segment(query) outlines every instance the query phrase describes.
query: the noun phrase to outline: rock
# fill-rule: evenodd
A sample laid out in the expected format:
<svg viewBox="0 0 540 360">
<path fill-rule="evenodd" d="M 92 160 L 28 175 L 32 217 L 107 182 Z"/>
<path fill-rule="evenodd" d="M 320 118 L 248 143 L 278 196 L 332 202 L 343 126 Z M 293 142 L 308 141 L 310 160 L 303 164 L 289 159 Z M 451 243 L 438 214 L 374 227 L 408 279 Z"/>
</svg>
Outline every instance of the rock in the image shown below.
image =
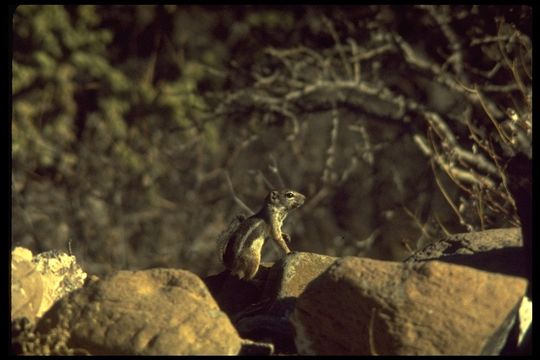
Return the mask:
<svg viewBox="0 0 540 360">
<path fill-rule="evenodd" d="M 12 251 L 11 266 L 11 319 L 12 321 L 18 318 L 25 317 L 32 322 L 34 322 L 39 312 L 43 296 L 43 285 L 40 273 L 36 269 L 35 265 L 32 262 L 32 251 L 21 247 L 17 247 Z"/>
<path fill-rule="evenodd" d="M 532 325 L 532 312 L 533 306 L 532 301 L 528 297 L 524 297 L 521 303 L 519 310 L 519 320 L 518 345 L 521 345 L 525 339 L 527 332 L 531 329 Z"/>
<path fill-rule="evenodd" d="M 32 251 L 23 247 L 15 247 L 12 251 L 12 260 L 20 260 L 31 261 L 33 256 Z"/>
<path fill-rule="evenodd" d="M 11 322 L 11 355 L 61 355 L 65 356 L 80 355 L 91 355 L 83 349 L 72 349 L 66 344 L 69 340 L 69 333 L 62 328 L 56 328 L 46 334 L 42 334 L 35 331 L 35 326 L 26 318 L 18 318 Z"/>
<path fill-rule="evenodd" d="M 276 353 L 295 353 L 294 334 L 288 318 L 294 308 L 297 298 L 303 291 L 307 284 L 327 269 L 337 258 L 310 253 L 302 253 L 296 252 L 290 254 L 274 264 L 270 269 L 265 266 L 261 265 L 254 281 L 241 281 L 229 275 L 227 271 L 206 278 L 205 281 L 222 309 L 228 314 L 241 336 L 253 340 L 271 342 L 275 347 Z"/>
<path fill-rule="evenodd" d="M 309 283 L 327 269 L 337 258 L 328 256 L 311 253 L 295 252 L 283 258 L 275 264 L 270 270 L 260 301 L 237 314 L 235 318 L 235 324 L 241 336 L 248 338 L 274 342 L 277 353 L 296 353 L 294 341 L 294 332 L 289 317 L 295 306 L 298 297 Z"/>
<path fill-rule="evenodd" d="M 520 228 L 510 228 L 508 229 L 495 229 L 483 231 L 451 235 L 431 244 L 416 252 L 410 257 L 405 260 L 406 263 L 416 263 L 431 260 L 436 260 L 473 267 L 480 270 L 502 273 L 508 275 L 526 277 L 527 269 L 522 260 L 532 255 L 525 253 Z"/>
<path fill-rule="evenodd" d="M 220 310 L 200 278 L 188 271 L 169 269 L 152 269 L 143 271 L 121 271 L 105 279 L 92 282 L 86 286 L 69 294 L 54 305 L 38 323 L 38 332 L 45 333 L 59 327 L 67 329 L 70 334 L 69 346 L 85 349 L 91 354 L 160 355 L 239 354 L 241 346 L 241 339 L 225 314 Z"/>
<path fill-rule="evenodd" d="M 510 228 L 508 229 L 495 229 L 477 232 L 452 235 L 429 245 L 418 251 L 404 262 L 411 263 L 420 263 L 431 260 L 438 260 L 450 263 L 468 266 L 481 270 L 522 277 L 529 279 L 529 283 L 527 295 L 531 297 L 530 265 L 532 251 L 526 245 L 520 228 Z M 530 322 L 518 318 L 514 328 L 510 333 L 507 343 L 502 353 L 509 355 L 528 352 L 519 338 L 519 334 L 526 333 L 528 329 L 521 329 L 525 326 L 530 327 Z"/>
<path fill-rule="evenodd" d="M 87 275 L 82 270 L 76 262 L 76 257 L 57 251 L 49 251 L 33 256 L 31 251 L 21 247 L 16 247 L 12 253 L 12 297 L 13 301 L 12 312 L 12 320 L 23 315 L 33 322 L 40 317 L 59 299 L 70 292 L 82 286 Z"/>
<path fill-rule="evenodd" d="M 30 250 L 18 247 L 12 251 L 12 334 L 11 350 L 13 354 L 24 355 L 73 355 L 78 353 L 66 345 L 66 337 L 64 331 L 52 331 L 46 334 L 39 334 L 34 331 L 34 324 L 52 305 L 56 301 L 73 290 L 82 286 L 86 275 L 76 263 L 75 257 L 56 251 L 52 251 L 39 254 L 33 257 Z"/>
<path fill-rule="evenodd" d="M 505 346 L 501 351 L 501 355 L 517 356 L 532 355 L 532 338 L 531 340 L 532 332 L 532 303 L 531 299 L 525 296 L 520 304 L 519 311 L 515 324 L 508 337 Z"/>
<path fill-rule="evenodd" d="M 272 267 L 268 276 L 268 280 L 265 286 L 263 294 L 263 298 L 274 298 L 277 302 L 289 299 L 295 299 L 302 294 L 308 284 L 326 270 L 337 259 L 336 257 L 304 252 L 295 252 L 283 258 Z"/>
<path fill-rule="evenodd" d="M 257 342 L 247 339 L 242 339 L 242 347 L 240 353 L 237 355 L 246 356 L 268 356 L 272 355 L 274 351 L 274 347 L 272 343 Z"/>
<path fill-rule="evenodd" d="M 36 255 L 32 260 L 41 276 L 43 284 L 43 298 L 37 316 L 39 318 L 58 300 L 70 292 L 83 286 L 85 280 L 87 275 L 76 262 L 76 257 L 59 251 L 48 251 Z"/>
<path fill-rule="evenodd" d="M 261 297 L 262 289 L 267 279 L 270 268 L 261 264 L 255 277 L 252 281 L 240 280 L 234 276 L 230 275 L 230 271 L 226 270 L 218 274 L 209 276 L 203 279 L 212 295 L 219 305 L 222 310 L 228 314 L 232 320 L 237 314 L 250 305 L 259 301 Z"/>
<path fill-rule="evenodd" d="M 296 332 L 295 341 L 299 354 L 338 355 L 420 355 L 453 354 L 466 355 L 495 354 L 499 352 L 512 325 L 527 284 L 525 279 L 480 271 L 472 268 L 435 261 L 418 264 L 407 264 L 351 257 L 346 257 L 337 261 L 323 274 L 309 285 L 299 298 L 291 319 Z"/>
<path fill-rule="evenodd" d="M 446 256 L 460 254 L 471 254 L 510 247 L 519 247 L 523 245 L 520 228 L 509 228 L 507 229 L 494 229 L 476 232 L 457 234 L 453 234 L 431 244 L 416 252 L 405 261 L 407 262 L 433 260 Z"/>
</svg>

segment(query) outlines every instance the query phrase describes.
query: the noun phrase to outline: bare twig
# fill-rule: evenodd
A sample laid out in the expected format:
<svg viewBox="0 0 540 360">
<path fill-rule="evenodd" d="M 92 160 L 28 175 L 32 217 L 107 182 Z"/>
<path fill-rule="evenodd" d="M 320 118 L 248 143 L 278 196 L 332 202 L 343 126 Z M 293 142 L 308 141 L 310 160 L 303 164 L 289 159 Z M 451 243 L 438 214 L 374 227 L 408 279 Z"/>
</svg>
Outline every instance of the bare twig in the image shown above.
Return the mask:
<svg viewBox="0 0 540 360">
<path fill-rule="evenodd" d="M 323 15 L 322 18 L 323 22 L 327 28 L 335 43 L 343 66 L 349 78 L 353 77 L 352 71 L 349 63 L 341 45 L 340 39 L 334 26 L 334 25 L 330 19 Z"/>
<path fill-rule="evenodd" d="M 462 224 L 477 223 L 480 228 L 489 227 L 499 214 L 514 219 L 515 207 L 506 187 L 505 169 L 501 167 L 501 162 L 507 155 L 494 147 L 499 141 L 506 151 L 528 151 L 532 137 L 530 71 L 530 39 L 511 26 L 499 24 L 498 34 L 475 35 L 473 40 L 464 40 L 452 20 L 476 15 L 475 11 L 465 8 L 455 13 L 450 7 L 421 6 L 435 21 L 435 25 L 447 40 L 444 45 L 422 51 L 400 35 L 389 30 L 383 22 L 372 21 L 365 26 L 373 32 L 367 43 L 359 43 L 361 37 L 338 34 L 333 21 L 326 17 L 321 20 L 334 42 L 334 46 L 320 49 L 312 49 L 301 46 L 288 49 L 268 49 L 267 54 L 276 58 L 278 66 L 271 75 L 255 76 L 257 87 L 233 93 L 225 99 L 232 112 L 250 111 L 277 114 L 291 121 L 293 131 L 286 139 L 294 139 L 299 130 L 309 126 L 304 115 L 301 119 L 299 114 L 331 110 L 330 139 L 321 178 L 323 183 L 310 206 L 315 206 L 330 192 L 332 187 L 343 183 L 357 167 L 361 156 L 367 163 L 374 162 L 373 153 L 380 143 L 372 144 L 365 128 L 343 123 L 351 131 L 359 132 L 361 136 L 353 151 L 345 149 L 344 154 L 351 155 L 347 169 L 340 173 L 335 169 L 341 144 L 337 141 L 342 111 L 358 110 L 372 119 L 394 120 L 411 129 L 415 145 L 430 159 L 431 166 L 444 171 L 465 197 L 476 201 L 476 219 L 474 207 L 468 207 L 472 212 L 459 217 Z M 405 92 L 393 79 L 401 74 L 401 69 L 412 70 L 413 79 L 425 80 L 443 85 L 454 101 L 466 104 L 465 116 L 456 115 L 456 111 L 442 112 L 431 107 L 410 91 Z M 485 45 L 486 59 L 492 61 L 475 68 L 478 64 L 467 62 L 470 48 Z M 402 59 L 400 67 L 387 78 L 379 70 L 390 57 Z M 454 211 L 459 209 L 440 181 L 440 174 L 435 173 L 437 184 Z M 521 94 L 525 100 L 502 106 L 499 99 L 506 95 L 511 101 Z M 443 64 L 430 56 L 434 53 L 446 57 Z M 494 83 L 503 76 L 511 75 L 510 82 Z M 482 110 L 489 119 L 487 123 L 477 115 Z M 428 138 L 421 134 L 426 125 L 429 129 Z M 502 58 L 493 53 L 498 45 Z M 468 81 L 480 78 L 479 84 Z M 469 139 L 463 138 L 468 129 Z"/>
<path fill-rule="evenodd" d="M 73 254 L 71 245 L 72 243 L 72 239 L 70 236 L 68 239 L 68 252 L 71 257 Z"/>
<path fill-rule="evenodd" d="M 410 217 L 420 230 L 423 236 L 430 238 L 432 238 L 431 237 L 425 229 L 427 225 L 423 225 L 419 219 L 418 218 L 416 214 L 415 214 L 411 211 L 404 205 L 402 205 L 402 207 L 406 214 Z"/>
<path fill-rule="evenodd" d="M 256 173 L 257 176 L 264 182 L 266 189 L 270 191 L 271 190 L 275 189 L 275 187 L 273 185 L 267 178 L 261 170 L 257 170 Z"/>
<path fill-rule="evenodd" d="M 439 226 L 443 231 L 446 236 L 450 236 L 451 234 L 448 230 L 442 223 L 437 214 L 434 215 L 436 221 Z"/>
<path fill-rule="evenodd" d="M 463 78 L 464 77 L 463 66 L 463 52 L 461 42 L 455 32 L 450 26 L 450 20 L 449 9 L 447 5 L 434 6 L 432 5 L 419 5 L 419 7 L 428 11 L 429 13 L 438 24 L 449 43 L 452 54 L 448 60 L 452 63 L 456 74 Z"/>
<path fill-rule="evenodd" d="M 433 161 L 431 161 L 432 170 L 435 178 L 436 183 L 447 202 L 455 213 L 459 219 L 461 224 L 463 225 L 467 225 L 469 231 L 471 230 L 469 225 L 462 216 L 458 208 L 454 203 L 442 185 L 438 177 Z"/>
<path fill-rule="evenodd" d="M 480 223 L 480 228 L 481 230 L 485 230 L 484 216 L 483 206 L 482 191 L 481 189 L 477 189 L 476 194 L 477 202 L 476 200 L 476 205 L 479 219 Z"/>
<path fill-rule="evenodd" d="M 377 352 L 375 345 L 374 338 L 374 330 L 373 332 L 376 309 L 372 307 L 372 311 L 369 324 L 368 331 L 369 343 L 371 355 L 376 356 L 380 355 Z"/>
<path fill-rule="evenodd" d="M 360 133 L 361 139 L 360 144 L 361 152 L 361 157 L 367 164 L 372 165 L 374 161 L 374 150 L 371 143 L 370 138 L 366 130 L 365 126 L 349 125 L 349 130 Z"/>
<path fill-rule="evenodd" d="M 401 241 L 401 243 L 404 247 L 407 252 L 408 252 L 409 256 L 414 254 L 415 251 L 412 248 L 410 244 L 408 239 L 406 238 L 402 238 Z"/>
<path fill-rule="evenodd" d="M 255 213 L 241 200 L 241 199 L 237 197 L 234 191 L 233 185 L 229 175 L 228 171 L 225 170 L 224 173 L 230 191 L 233 198 L 238 205 L 245 210 L 251 215 Z"/>
<path fill-rule="evenodd" d="M 503 36 L 497 35 L 499 36 L 485 36 L 481 38 L 475 38 L 470 41 L 470 46 L 475 46 L 480 45 L 497 42 L 501 41 L 505 41 L 505 42 L 510 40 L 514 37 L 508 36 Z"/>
<path fill-rule="evenodd" d="M 306 203 L 303 207 L 303 212 L 308 213 L 320 203 L 330 192 L 330 190 L 328 186 L 323 186 L 314 196 L 310 197 Z"/>
<path fill-rule="evenodd" d="M 408 43 L 399 35 L 394 33 L 392 37 L 402 51 L 404 56 L 404 60 L 413 66 L 430 72 L 433 76 L 434 80 L 463 95 L 471 102 L 475 104 L 479 102 L 478 98 L 465 91 L 462 82 L 450 76 L 442 70 L 441 66 L 432 61 L 418 55 Z M 497 118 L 501 118 L 503 114 L 492 102 L 488 102 L 486 105 L 490 112 Z"/>
<path fill-rule="evenodd" d="M 330 134 L 330 141 L 329 146 L 326 152 L 327 155 L 321 181 L 325 184 L 333 183 L 336 179 L 336 175 L 333 171 L 334 164 L 336 155 L 337 145 L 337 140 L 339 128 L 339 118 L 337 108 L 334 102 L 332 110 L 332 128 Z"/>
<path fill-rule="evenodd" d="M 358 48 L 357 44 L 353 39 L 349 38 L 348 41 L 351 47 L 352 53 L 352 59 L 350 60 L 354 61 L 353 65 L 354 67 L 354 81 L 358 83 L 359 81 L 360 83 L 360 70 L 361 66 L 359 57 L 358 56 Z"/>
<path fill-rule="evenodd" d="M 271 163 L 269 166 L 270 171 L 275 174 L 278 180 L 281 187 L 281 188 L 285 188 L 285 185 L 280 173 L 279 170 L 276 159 L 275 158 L 271 153 L 269 156 Z"/>
<path fill-rule="evenodd" d="M 516 63 L 516 59 L 510 61 L 504 48 L 502 41 L 498 41 L 499 50 L 503 58 L 504 62 L 506 66 L 510 70 L 513 75 L 516 82 L 520 89 L 522 94 L 526 95 L 525 87 L 517 69 Z M 499 35 L 502 31 L 504 23 L 504 19 L 499 20 Z M 512 34 L 512 37 L 518 35 L 517 31 Z"/>
<path fill-rule="evenodd" d="M 484 101 L 484 99 L 480 91 L 475 87 L 475 93 L 477 96 L 484 111 L 487 115 L 490 120 L 491 120 L 498 132 L 501 137 L 507 144 L 511 142 L 507 134 L 505 133 L 503 128 L 499 126 L 498 122 L 497 121 L 487 107 Z"/>
<path fill-rule="evenodd" d="M 452 177 L 458 179 L 467 183 L 484 185 L 490 187 L 494 187 L 494 184 L 492 180 L 488 178 L 473 174 L 468 171 L 458 168 L 452 165 L 445 161 L 441 155 L 434 154 L 430 145 L 428 145 L 427 141 L 424 137 L 419 134 L 415 134 L 413 137 L 414 141 L 422 151 L 426 155 L 430 157 L 446 172 Z"/>
<path fill-rule="evenodd" d="M 376 57 L 389 52 L 396 52 L 395 46 L 391 44 L 385 44 L 378 47 L 371 49 L 362 49 L 362 51 L 356 50 L 357 52 L 355 55 L 354 52 L 350 61 L 356 63 L 357 61 L 361 61 L 370 60 Z"/>
</svg>

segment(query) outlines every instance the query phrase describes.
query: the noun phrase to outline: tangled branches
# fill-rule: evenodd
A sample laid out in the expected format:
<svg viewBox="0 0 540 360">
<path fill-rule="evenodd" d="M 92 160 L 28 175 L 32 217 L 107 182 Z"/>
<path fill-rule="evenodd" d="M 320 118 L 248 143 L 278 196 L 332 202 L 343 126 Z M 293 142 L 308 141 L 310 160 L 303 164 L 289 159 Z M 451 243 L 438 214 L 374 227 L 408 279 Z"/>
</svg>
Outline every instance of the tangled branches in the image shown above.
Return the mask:
<svg viewBox="0 0 540 360">
<path fill-rule="evenodd" d="M 288 48 L 267 47 L 265 64 L 254 67 L 250 74 L 251 85 L 230 93 L 217 109 L 219 114 L 226 116 L 249 111 L 264 122 L 281 119 L 290 125 L 287 140 L 294 143 L 309 113 L 328 111 L 328 121 L 333 123 L 321 178 L 323 183 L 339 184 L 346 179 L 361 156 L 358 151 L 351 158 L 348 171 L 332 175 L 339 118 L 345 114 L 362 114 L 357 116 L 379 122 L 388 121 L 401 127 L 409 134 L 418 148 L 430 160 L 437 184 L 462 225 L 470 231 L 509 224 L 517 225 L 519 221 L 514 201 L 508 190 L 505 165 L 508 159 L 520 152 L 532 158 L 532 47 L 530 37 L 504 18 L 508 9 L 497 9 L 499 16 L 494 19 L 493 10 L 482 7 L 418 6 L 401 12 L 401 8 L 371 7 L 372 16 L 361 19 L 348 18 L 337 20 L 322 14 L 317 18 L 320 30 L 319 36 L 331 39 L 331 45 L 323 47 L 300 45 Z M 439 178 L 442 170 L 458 188 L 458 196 L 451 196 Z M 411 17 L 422 24 L 407 32 L 405 26 L 411 26 Z M 350 132 L 363 128 L 358 122 L 347 127 Z M 520 8 L 526 16 L 528 9 Z M 402 22 L 401 28 L 393 24 Z M 367 136 L 362 140 L 368 145 Z M 373 155 L 372 145 L 368 152 Z"/>
</svg>

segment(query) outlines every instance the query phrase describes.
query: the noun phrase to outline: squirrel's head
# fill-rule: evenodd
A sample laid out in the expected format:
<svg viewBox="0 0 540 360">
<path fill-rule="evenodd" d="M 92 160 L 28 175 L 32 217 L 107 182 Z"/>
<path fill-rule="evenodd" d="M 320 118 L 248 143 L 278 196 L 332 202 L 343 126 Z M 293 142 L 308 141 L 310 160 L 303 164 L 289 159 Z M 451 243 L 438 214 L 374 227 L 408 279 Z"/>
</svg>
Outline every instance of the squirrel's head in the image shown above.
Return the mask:
<svg viewBox="0 0 540 360">
<path fill-rule="evenodd" d="M 286 189 L 280 190 L 272 190 L 268 195 L 266 199 L 266 203 L 271 206 L 285 210 L 289 210 L 297 208 L 301 206 L 304 202 L 305 196 L 298 192 L 292 190 Z"/>
</svg>

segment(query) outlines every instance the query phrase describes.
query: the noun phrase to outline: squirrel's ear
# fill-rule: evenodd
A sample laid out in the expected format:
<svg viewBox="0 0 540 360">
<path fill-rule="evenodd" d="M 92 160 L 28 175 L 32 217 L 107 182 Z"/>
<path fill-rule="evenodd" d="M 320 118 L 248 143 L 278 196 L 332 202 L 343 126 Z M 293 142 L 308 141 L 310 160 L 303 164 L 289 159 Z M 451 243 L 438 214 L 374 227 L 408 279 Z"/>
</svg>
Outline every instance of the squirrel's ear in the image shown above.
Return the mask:
<svg viewBox="0 0 540 360">
<path fill-rule="evenodd" d="M 273 200 L 273 202 L 277 200 L 278 200 L 278 191 L 274 190 L 270 192 L 270 198 L 272 202 Z"/>
</svg>

